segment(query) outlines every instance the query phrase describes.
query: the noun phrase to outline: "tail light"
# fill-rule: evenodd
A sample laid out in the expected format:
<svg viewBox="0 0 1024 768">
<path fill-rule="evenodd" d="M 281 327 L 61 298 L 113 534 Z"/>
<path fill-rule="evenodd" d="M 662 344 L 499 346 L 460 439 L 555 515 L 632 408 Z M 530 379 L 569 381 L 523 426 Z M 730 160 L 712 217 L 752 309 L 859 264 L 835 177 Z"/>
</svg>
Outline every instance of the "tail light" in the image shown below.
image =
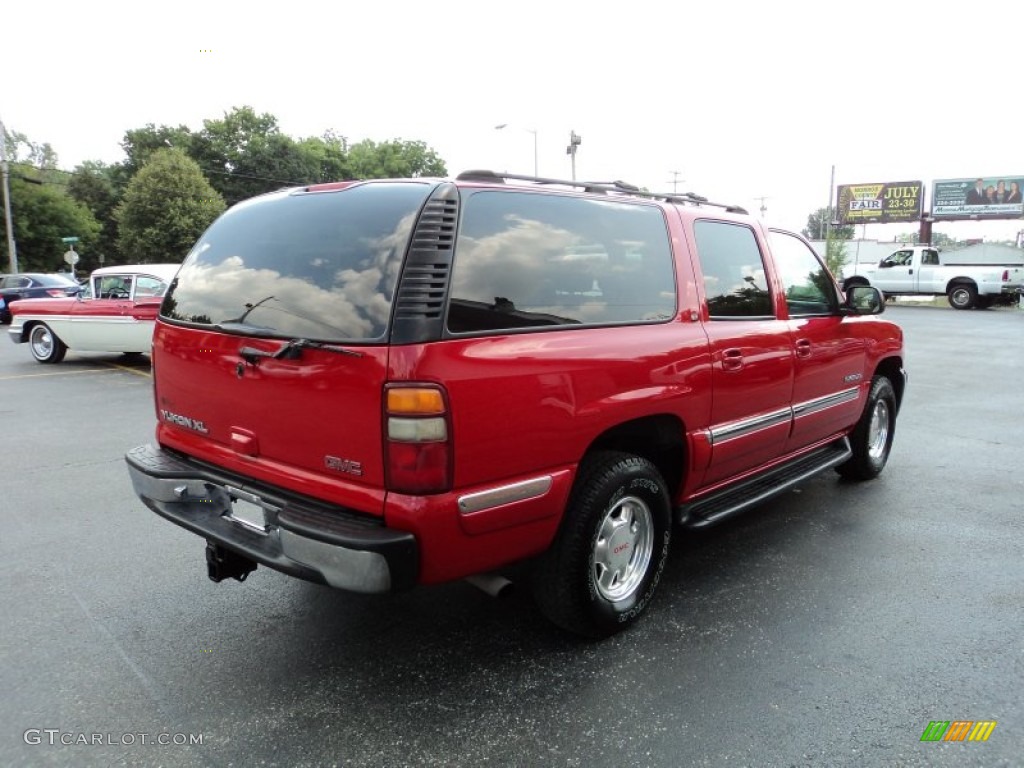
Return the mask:
<svg viewBox="0 0 1024 768">
<path fill-rule="evenodd" d="M 408 494 L 421 495 L 445 492 L 451 488 L 452 451 L 450 421 L 445 394 L 440 387 L 432 385 L 389 385 L 385 391 L 384 417 L 385 425 L 386 481 L 389 490 Z"/>
<path fill-rule="evenodd" d="M 1005 269 L 1002 275 L 1002 281 L 1004 282 L 1008 282 L 1010 278 L 1009 275 L 1009 270 Z"/>
</svg>

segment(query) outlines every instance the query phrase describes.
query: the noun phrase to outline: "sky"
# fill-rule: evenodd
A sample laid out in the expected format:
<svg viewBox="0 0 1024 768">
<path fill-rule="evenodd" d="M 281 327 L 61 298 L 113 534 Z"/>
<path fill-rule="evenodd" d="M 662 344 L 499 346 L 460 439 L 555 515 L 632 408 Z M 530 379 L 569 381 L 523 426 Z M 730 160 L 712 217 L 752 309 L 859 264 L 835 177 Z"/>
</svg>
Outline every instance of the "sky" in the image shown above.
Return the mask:
<svg viewBox="0 0 1024 768">
<path fill-rule="evenodd" d="M 296 138 L 334 131 L 350 140 L 423 140 L 441 156 L 451 173 L 477 168 L 532 174 L 535 141 L 540 175 L 568 179 L 572 172 L 566 148 L 571 130 L 583 137 L 576 158 L 577 179 L 626 181 L 655 190 L 688 191 L 764 213 L 769 223 L 799 231 L 812 211 L 828 205 L 832 167 L 836 184 L 922 180 L 928 192 L 933 179 L 1023 175 L 1020 6 L 1003 0 L 978 3 L 868 2 L 608 2 L 475 0 L 361 2 L 305 0 L 288 3 L 177 0 L 169 3 L 53 1 L 11 3 L 0 16 L 0 121 L 38 143 L 49 142 L 66 169 L 86 160 L 120 161 L 123 132 L 152 123 L 202 128 L 202 122 L 243 104 L 276 116 L 282 131 Z M 934 229 L 956 237 L 1013 238 L 1024 221 L 940 223 Z M 866 237 L 890 240 L 916 225 L 867 225 Z"/>
</svg>

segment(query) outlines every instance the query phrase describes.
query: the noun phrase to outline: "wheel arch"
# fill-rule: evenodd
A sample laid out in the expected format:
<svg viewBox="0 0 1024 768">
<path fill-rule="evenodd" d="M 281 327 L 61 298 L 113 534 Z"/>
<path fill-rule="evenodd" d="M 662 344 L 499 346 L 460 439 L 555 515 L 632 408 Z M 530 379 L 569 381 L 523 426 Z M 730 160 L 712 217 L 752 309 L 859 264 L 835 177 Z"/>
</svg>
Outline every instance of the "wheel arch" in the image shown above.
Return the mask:
<svg viewBox="0 0 1024 768">
<path fill-rule="evenodd" d="M 972 278 L 965 275 L 954 277 L 948 280 L 945 289 L 946 294 L 956 285 L 964 285 L 973 286 L 976 291 L 978 287 L 977 282 Z"/>
<path fill-rule="evenodd" d="M 906 379 L 903 366 L 903 360 L 899 357 L 889 357 L 880 361 L 875 370 L 874 376 L 884 376 L 889 379 L 893 387 L 896 397 L 897 414 L 900 410 L 906 386 Z"/>
<path fill-rule="evenodd" d="M 657 414 L 632 419 L 609 428 L 595 438 L 587 448 L 585 455 L 598 451 L 619 451 L 643 457 L 655 465 L 664 480 L 671 499 L 677 495 L 685 478 L 684 463 L 686 457 L 685 426 L 677 416 L 670 414 Z"/>
<path fill-rule="evenodd" d="M 29 339 L 32 328 L 43 323 L 41 320 L 28 320 L 23 325 L 21 329 L 20 339 L 20 343 L 27 343 Z"/>
</svg>

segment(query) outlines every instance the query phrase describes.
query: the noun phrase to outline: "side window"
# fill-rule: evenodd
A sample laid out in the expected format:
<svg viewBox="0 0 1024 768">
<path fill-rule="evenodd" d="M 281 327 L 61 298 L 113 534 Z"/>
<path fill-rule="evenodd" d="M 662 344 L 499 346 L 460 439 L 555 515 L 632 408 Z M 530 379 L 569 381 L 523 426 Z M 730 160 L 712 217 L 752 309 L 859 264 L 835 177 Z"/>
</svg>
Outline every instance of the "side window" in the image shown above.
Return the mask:
<svg viewBox="0 0 1024 768">
<path fill-rule="evenodd" d="M 770 231 L 769 238 L 771 248 L 781 279 L 790 316 L 831 314 L 838 310 L 838 298 L 832 277 L 815 253 L 802 241 L 793 235 L 778 231 Z"/>
<path fill-rule="evenodd" d="M 131 276 L 115 275 L 106 275 L 99 278 L 98 284 L 99 298 L 110 299 L 128 298 L 131 294 Z"/>
<path fill-rule="evenodd" d="M 721 221 L 701 220 L 694 223 L 698 255 L 704 277 L 705 290 L 710 314 L 713 319 L 773 316 L 773 310 L 763 260 L 753 230 L 746 226 Z"/>
<path fill-rule="evenodd" d="M 135 298 L 154 297 L 162 296 L 168 285 L 159 279 L 147 276 L 139 276 L 136 280 L 136 287 Z"/>
<path fill-rule="evenodd" d="M 901 266 L 909 264 L 912 259 L 912 250 L 901 250 L 894 253 L 882 260 L 879 265 L 882 268 L 890 268 L 896 266 Z"/>
<path fill-rule="evenodd" d="M 938 252 L 934 250 L 924 250 L 922 254 L 922 265 L 938 265 L 939 263 Z"/>
<path fill-rule="evenodd" d="M 455 253 L 447 320 L 448 330 L 454 333 L 480 332 L 551 326 L 665 322 L 676 313 L 676 283 L 667 229 L 662 211 L 653 205 L 524 192 L 483 191 L 466 195 Z"/>
</svg>

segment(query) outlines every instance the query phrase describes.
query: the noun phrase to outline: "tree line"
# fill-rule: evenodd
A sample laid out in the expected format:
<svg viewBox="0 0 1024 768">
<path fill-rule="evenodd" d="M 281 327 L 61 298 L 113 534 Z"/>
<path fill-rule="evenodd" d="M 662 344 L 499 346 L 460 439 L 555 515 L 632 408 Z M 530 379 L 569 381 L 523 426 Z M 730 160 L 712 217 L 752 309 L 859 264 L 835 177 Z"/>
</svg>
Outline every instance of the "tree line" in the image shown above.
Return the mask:
<svg viewBox="0 0 1024 768">
<path fill-rule="evenodd" d="M 81 274 L 104 264 L 180 262 L 203 231 L 224 209 L 246 198 L 288 186 L 367 178 L 406 178 L 447 175 L 443 160 L 422 141 L 393 140 L 378 142 L 368 139 L 350 145 L 345 137 L 329 131 L 321 136 L 296 139 L 281 132 L 276 116 L 244 106 L 227 111 L 222 118 L 204 120 L 202 129 L 193 132 L 186 126 L 150 125 L 126 131 L 121 144 L 126 159 L 117 164 L 86 160 L 71 171 L 60 170 L 56 153 L 48 143 L 36 144 L 21 132 L 7 132 L 12 216 L 20 270 L 48 272 L 64 269 L 62 237 L 76 236 L 81 260 L 75 269 Z M 6 238 L 0 245 L 1 265 L 9 264 Z"/>
</svg>

